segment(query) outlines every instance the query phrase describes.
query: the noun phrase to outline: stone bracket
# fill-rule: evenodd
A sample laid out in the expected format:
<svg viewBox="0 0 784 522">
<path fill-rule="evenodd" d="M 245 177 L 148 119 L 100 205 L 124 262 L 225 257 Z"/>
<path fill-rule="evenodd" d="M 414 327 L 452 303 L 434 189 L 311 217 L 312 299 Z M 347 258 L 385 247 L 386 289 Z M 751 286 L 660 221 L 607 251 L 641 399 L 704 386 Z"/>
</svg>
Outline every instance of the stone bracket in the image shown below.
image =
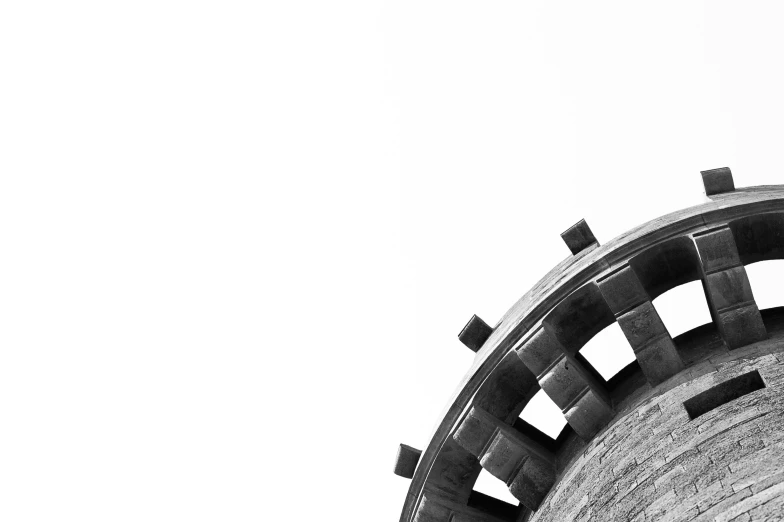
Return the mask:
<svg viewBox="0 0 784 522">
<path fill-rule="evenodd" d="M 598 279 L 597 284 L 608 305 L 632 348 L 643 372 L 650 384 L 654 386 L 673 376 L 685 368 L 670 335 L 652 303 L 649 296 L 632 267 L 627 264 Z"/>
<path fill-rule="evenodd" d="M 477 407 L 472 408 L 452 435 L 456 442 L 479 459 L 481 466 L 508 486 L 513 495 L 531 510 L 536 510 L 555 481 L 554 455 L 536 442 Z"/>
<path fill-rule="evenodd" d="M 412 478 L 421 455 L 422 451 L 404 444 L 400 444 L 397 453 L 393 470 L 396 475 L 406 478 Z"/>
<path fill-rule="evenodd" d="M 690 235 L 696 247 L 699 260 L 702 280 L 709 308 L 720 334 L 729 348 L 733 349 L 763 340 L 767 337 L 767 332 L 754 299 L 745 269 L 741 262 L 731 229 L 726 224 L 715 228 Z"/>
<path fill-rule="evenodd" d="M 726 167 L 702 171 L 701 172 L 702 178 L 705 190 L 705 194 L 709 197 L 713 195 L 731 192 L 735 190 L 734 182 L 730 168 Z"/>
<path fill-rule="evenodd" d="M 532 334 L 518 343 L 514 348 L 520 358 L 536 376 L 540 386 L 562 411 L 567 421 L 582 439 L 588 440 L 612 418 L 613 414 L 607 392 L 602 384 L 596 381 L 577 359 L 568 353 L 556 338 L 543 324 L 534 329 Z"/>
</svg>

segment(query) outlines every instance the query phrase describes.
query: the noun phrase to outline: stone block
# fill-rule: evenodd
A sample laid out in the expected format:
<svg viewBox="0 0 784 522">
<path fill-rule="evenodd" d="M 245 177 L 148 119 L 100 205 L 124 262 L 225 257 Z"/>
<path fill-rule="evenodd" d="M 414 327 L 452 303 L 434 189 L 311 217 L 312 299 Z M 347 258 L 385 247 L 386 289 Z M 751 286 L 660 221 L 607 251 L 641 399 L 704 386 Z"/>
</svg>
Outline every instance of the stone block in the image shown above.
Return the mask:
<svg viewBox="0 0 784 522">
<path fill-rule="evenodd" d="M 458 336 L 460 341 L 466 346 L 476 353 L 479 350 L 487 339 L 491 334 L 493 330 L 489 325 L 476 315 L 473 315 Z"/>
<path fill-rule="evenodd" d="M 745 268 L 741 265 L 736 267 L 708 274 L 705 279 L 705 285 L 716 310 L 720 312 L 724 309 L 746 302 L 752 302 L 754 298 L 752 292 Z"/>
<path fill-rule="evenodd" d="M 542 375 L 546 370 L 562 356 L 564 352 L 563 348 L 555 338 L 540 325 L 534 332 L 520 343 L 515 349 L 519 357 L 532 373 L 538 377 Z"/>
<path fill-rule="evenodd" d="M 577 434 L 584 440 L 588 440 L 601 430 L 612 418 L 613 412 L 609 405 L 600 397 L 589 389 L 568 411 L 564 412 L 567 421 Z"/>
<path fill-rule="evenodd" d="M 498 431 L 480 460 L 481 466 L 493 475 L 506 483 L 512 478 L 513 474 L 524 460 L 530 456 L 530 452 L 517 440 L 508 433 L 502 431 Z"/>
<path fill-rule="evenodd" d="M 599 243 L 596 239 L 585 220 L 582 219 L 560 235 L 574 256 L 590 246 Z"/>
<path fill-rule="evenodd" d="M 540 386 L 560 409 L 565 410 L 575 399 L 589 387 L 583 376 L 578 372 L 575 362 L 571 361 L 564 356 L 544 375 L 540 378 Z"/>
<path fill-rule="evenodd" d="M 649 300 L 643 303 L 617 318 L 618 323 L 635 351 L 645 346 L 645 344 L 657 337 L 664 335 L 668 335 L 666 328 L 660 318 L 654 306 Z"/>
<path fill-rule="evenodd" d="M 697 248 L 704 273 L 706 274 L 740 265 L 740 259 L 734 237 L 729 227 L 722 227 L 717 229 L 713 229 L 693 236 L 695 244 Z"/>
<path fill-rule="evenodd" d="M 416 515 L 414 517 L 414 522 L 448 522 L 452 514 L 452 510 L 438 500 L 437 496 L 429 492 L 424 492 L 420 501 Z"/>
<path fill-rule="evenodd" d="M 467 500 L 471 493 L 475 480 L 481 471 L 481 467 L 476 457 L 461 446 L 452 437 L 446 437 L 442 446 L 427 474 L 427 485 L 442 491 L 449 491 L 455 498 Z"/>
<path fill-rule="evenodd" d="M 651 385 L 655 386 L 675 375 L 686 368 L 685 367 L 669 335 L 665 335 L 649 343 L 640 350 L 634 353 L 646 378 Z"/>
<path fill-rule="evenodd" d="M 744 307 L 719 313 L 718 322 L 719 330 L 726 344 L 732 349 L 744 346 L 752 343 L 761 341 L 767 338 L 767 332 L 756 304 L 751 304 Z"/>
<path fill-rule="evenodd" d="M 613 314 L 618 315 L 643 302 L 649 300 L 649 297 L 636 274 L 630 266 L 627 265 L 622 268 L 598 280 L 597 283 L 606 302 Z"/>
<path fill-rule="evenodd" d="M 394 467 L 394 472 L 395 474 L 405 478 L 412 478 L 421 455 L 422 451 L 404 444 L 400 444 L 397 454 Z"/>
<path fill-rule="evenodd" d="M 453 435 L 454 440 L 467 451 L 476 457 L 481 456 L 483 451 L 496 431 L 499 421 L 493 419 L 485 412 L 478 408 L 473 407 L 460 424 Z"/>
<path fill-rule="evenodd" d="M 734 191 L 735 189 L 734 183 L 731 171 L 729 167 L 724 167 L 705 171 L 701 171 L 702 178 L 705 190 L 705 194 L 708 196 Z"/>
<path fill-rule="evenodd" d="M 527 398 L 531 397 L 539 388 L 536 377 L 520 359 L 515 352 L 509 351 L 495 369 L 489 378 L 485 380 L 477 391 L 472 404 L 482 409 L 491 415 L 505 422 L 513 422 L 519 415 L 519 405 Z"/>
<path fill-rule="evenodd" d="M 511 517 L 505 514 L 501 516 L 467 505 L 445 495 L 426 487 L 412 522 L 509 522 Z M 510 511 L 516 511 L 512 505 Z"/>
<path fill-rule="evenodd" d="M 528 508 L 533 511 L 537 510 L 539 506 L 551 488 L 555 480 L 555 472 L 553 466 L 540 459 L 532 457 L 525 461 L 523 465 L 517 474 L 509 484 L 510 492 Z"/>
</svg>

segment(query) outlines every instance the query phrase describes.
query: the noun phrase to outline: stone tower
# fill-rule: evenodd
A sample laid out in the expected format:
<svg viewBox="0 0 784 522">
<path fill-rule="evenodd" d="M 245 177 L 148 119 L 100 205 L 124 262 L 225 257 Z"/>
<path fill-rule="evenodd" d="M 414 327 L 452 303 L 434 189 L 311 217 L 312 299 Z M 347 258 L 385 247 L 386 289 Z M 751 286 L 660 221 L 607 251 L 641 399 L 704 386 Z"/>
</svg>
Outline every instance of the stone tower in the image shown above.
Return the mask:
<svg viewBox="0 0 784 522">
<path fill-rule="evenodd" d="M 424 452 L 401 444 L 395 466 L 396 474 L 413 479 L 403 505 L 401 522 L 518 522 L 698 520 L 784 520 L 784 307 L 759 311 L 745 269 L 746 264 L 784 257 L 784 185 L 736 189 L 729 168 L 701 172 L 709 202 L 653 220 L 601 246 L 583 220 L 561 235 L 573 254 L 557 266 L 517 302 L 493 328 L 474 315 L 458 336 L 477 355 Z M 678 285 L 700 280 L 713 321 L 672 339 L 651 301 Z M 578 352 L 591 338 L 617 320 L 637 359 L 607 381 Z M 540 388 L 559 406 L 569 424 L 555 441 L 517 417 Z M 472 490 L 482 467 L 507 486 L 520 505 L 512 505 Z"/>
</svg>

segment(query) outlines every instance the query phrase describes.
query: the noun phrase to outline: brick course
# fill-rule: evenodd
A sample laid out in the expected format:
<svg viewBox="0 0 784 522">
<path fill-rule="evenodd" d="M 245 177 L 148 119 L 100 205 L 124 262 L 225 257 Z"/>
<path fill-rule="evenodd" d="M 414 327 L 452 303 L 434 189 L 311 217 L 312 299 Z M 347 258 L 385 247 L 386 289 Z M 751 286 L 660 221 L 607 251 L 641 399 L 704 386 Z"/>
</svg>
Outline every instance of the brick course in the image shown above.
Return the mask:
<svg viewBox="0 0 784 522">
<path fill-rule="evenodd" d="M 685 371 L 694 378 L 667 389 L 653 388 L 617 416 L 610 425 L 594 437 L 584 451 L 566 467 L 538 511 L 525 517 L 528 522 L 573 521 L 621 521 L 784 520 L 784 337 L 776 337 L 705 361 Z M 752 370 L 758 370 L 767 387 L 725 404 L 693 420 L 686 413 L 682 402 L 720 382 Z"/>
</svg>

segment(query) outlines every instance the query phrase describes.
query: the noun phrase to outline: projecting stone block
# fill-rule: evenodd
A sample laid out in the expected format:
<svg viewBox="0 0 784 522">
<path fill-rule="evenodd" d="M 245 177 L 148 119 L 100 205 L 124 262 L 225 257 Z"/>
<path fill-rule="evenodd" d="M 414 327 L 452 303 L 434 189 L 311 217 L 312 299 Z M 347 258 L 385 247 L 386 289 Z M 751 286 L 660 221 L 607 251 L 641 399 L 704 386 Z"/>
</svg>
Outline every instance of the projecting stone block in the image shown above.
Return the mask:
<svg viewBox="0 0 784 522">
<path fill-rule="evenodd" d="M 540 376 L 564 354 L 563 349 L 556 339 L 540 325 L 531 336 L 524 340 L 515 348 L 518 356 L 522 361 L 535 376 Z"/>
<path fill-rule="evenodd" d="M 591 231 L 585 220 L 581 220 L 561 234 L 561 236 L 574 256 L 583 250 L 594 244 L 598 244 L 598 242 Z"/>
<path fill-rule="evenodd" d="M 720 312 L 725 309 L 742 303 L 753 302 L 754 299 L 749 281 L 744 266 L 736 266 L 736 267 L 707 275 L 705 281 L 706 287 L 715 306 L 716 310 Z"/>
<path fill-rule="evenodd" d="M 761 341 L 767 338 L 767 332 L 756 304 L 749 305 L 720 313 L 717 321 L 721 335 L 730 349 L 738 348 L 756 342 Z"/>
<path fill-rule="evenodd" d="M 635 351 L 641 348 L 647 343 L 653 339 L 663 335 L 667 335 L 667 331 L 651 301 L 647 301 L 617 318 L 618 323 Z"/>
<path fill-rule="evenodd" d="M 479 457 L 493 435 L 496 429 L 497 420 L 493 421 L 488 414 L 480 409 L 474 407 L 469 412 L 455 431 L 453 438 L 457 443 L 474 456 Z"/>
<path fill-rule="evenodd" d="M 509 351 L 495 368 L 491 376 L 484 381 L 474 396 L 473 405 L 482 409 L 494 417 L 505 422 L 513 422 L 519 415 L 518 405 L 538 389 L 538 384 L 535 376 L 520 359 L 515 352 Z"/>
<path fill-rule="evenodd" d="M 597 281 L 600 290 L 608 306 L 615 315 L 621 314 L 630 308 L 650 299 L 633 269 L 627 265 L 619 270 Z"/>
<path fill-rule="evenodd" d="M 530 457 L 523 464 L 521 468 L 509 485 L 510 492 L 525 506 L 534 511 L 538 508 L 555 482 L 555 472 L 552 465 L 542 460 L 535 457 Z"/>
<path fill-rule="evenodd" d="M 449 507 L 438 501 L 438 497 L 430 492 L 425 491 L 419 504 L 417 512 L 414 518 L 414 522 L 448 522 L 452 515 L 452 511 Z"/>
<path fill-rule="evenodd" d="M 723 339 L 731 349 L 740 347 L 767 338 L 767 333 L 753 296 L 745 269 L 741 264 L 736 244 L 731 230 L 727 226 L 692 236 L 702 264 L 702 275 L 709 307 Z"/>
<path fill-rule="evenodd" d="M 725 227 L 694 235 L 694 241 L 698 251 L 702 265 L 703 271 L 706 274 L 740 265 L 740 260 L 737 248 L 732 232 L 728 227 Z"/>
<path fill-rule="evenodd" d="M 573 418 L 579 425 L 573 427 L 579 435 L 590 433 L 594 426 L 590 416 L 601 412 L 596 421 L 604 424 L 607 412 L 612 416 L 612 411 L 606 400 L 606 390 L 573 358 L 567 355 L 561 345 L 548 330 L 541 326 L 517 348 L 517 354 L 530 370 L 536 374 L 541 388 L 563 412 L 568 422 Z M 588 405 L 587 416 L 572 412 L 571 416 L 566 412 L 573 410 L 575 405 L 584 400 Z M 595 407 L 592 400 L 584 398 L 589 395 L 604 405 Z"/>
<path fill-rule="evenodd" d="M 583 376 L 578 372 L 575 362 L 568 360 L 564 355 L 540 380 L 540 386 L 547 394 L 562 410 L 568 407 L 588 386 Z"/>
<path fill-rule="evenodd" d="M 564 413 L 568 423 L 582 439 L 587 441 L 609 422 L 613 415 L 613 411 L 607 403 L 595 393 L 589 389 L 582 397 L 580 397 L 570 409 Z"/>
<path fill-rule="evenodd" d="M 491 334 L 493 330 L 489 325 L 476 315 L 473 315 L 458 336 L 460 341 L 466 346 L 476 353 L 479 350 L 487 339 Z"/>
<path fill-rule="evenodd" d="M 706 195 L 709 196 L 722 193 L 731 192 L 735 190 L 734 182 L 730 168 L 726 167 L 716 169 L 701 171 L 704 186 Z"/>
<path fill-rule="evenodd" d="M 670 336 L 666 335 L 654 340 L 646 345 L 641 349 L 635 352 L 635 356 L 648 382 L 653 386 L 657 385 L 683 370 L 685 366 L 678 353 Z"/>
<path fill-rule="evenodd" d="M 413 518 L 413 522 L 509 522 L 510 516 L 497 516 L 488 512 L 468 506 L 442 493 L 425 488 L 418 506 L 417 511 Z"/>
<path fill-rule="evenodd" d="M 483 468 L 499 479 L 506 483 L 512 478 L 512 474 L 516 471 L 522 461 L 530 455 L 530 451 L 517 440 L 509 434 L 499 430 L 491 442 L 480 461 Z"/>
<path fill-rule="evenodd" d="M 405 478 L 412 478 L 414 474 L 417 464 L 421 455 L 421 450 L 419 450 L 404 444 L 400 444 L 397 455 L 394 467 L 394 472 L 395 474 Z"/>
<path fill-rule="evenodd" d="M 668 332 L 657 311 L 651 302 L 650 297 L 632 268 L 627 265 L 596 281 L 605 301 L 616 316 L 617 321 L 634 351 L 639 364 L 649 383 L 656 385 L 682 370 L 684 366 Z"/>
</svg>

